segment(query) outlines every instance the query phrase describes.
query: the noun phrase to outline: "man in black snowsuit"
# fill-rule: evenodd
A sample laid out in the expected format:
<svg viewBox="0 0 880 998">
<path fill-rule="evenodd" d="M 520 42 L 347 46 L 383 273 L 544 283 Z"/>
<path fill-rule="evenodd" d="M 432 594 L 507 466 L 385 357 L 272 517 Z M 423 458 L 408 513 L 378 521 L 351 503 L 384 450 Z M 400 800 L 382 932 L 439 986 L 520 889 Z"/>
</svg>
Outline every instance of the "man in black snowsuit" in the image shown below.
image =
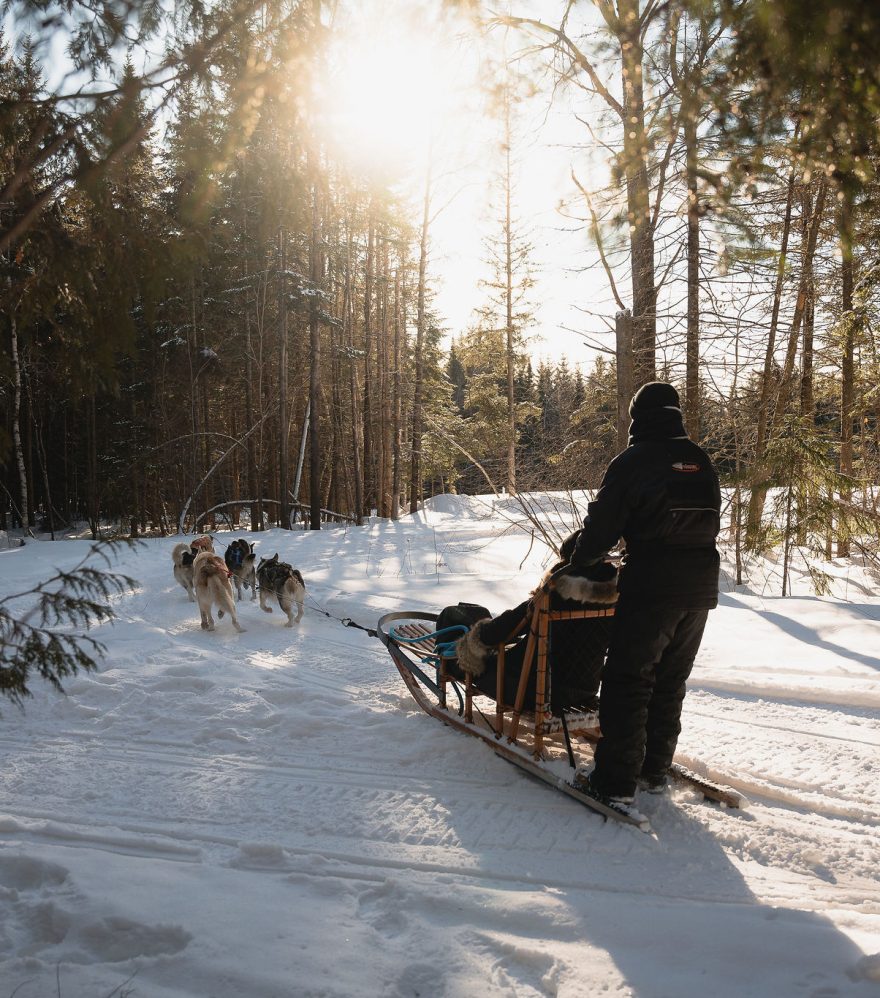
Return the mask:
<svg viewBox="0 0 880 998">
<path fill-rule="evenodd" d="M 715 544 L 720 524 L 720 491 L 718 477 L 707 454 L 686 436 L 677 391 L 668 383 L 652 382 L 641 387 L 631 402 L 629 446 L 611 461 L 574 546 L 570 564 L 583 567 L 608 552 L 622 537 L 627 546 L 619 578 L 619 599 L 600 691 L 600 725 L 603 732 L 587 787 L 598 796 L 631 802 L 637 787 L 662 793 L 680 732 L 680 717 L 688 678 L 700 644 L 709 609 L 717 606 L 719 557 Z"/>
</svg>

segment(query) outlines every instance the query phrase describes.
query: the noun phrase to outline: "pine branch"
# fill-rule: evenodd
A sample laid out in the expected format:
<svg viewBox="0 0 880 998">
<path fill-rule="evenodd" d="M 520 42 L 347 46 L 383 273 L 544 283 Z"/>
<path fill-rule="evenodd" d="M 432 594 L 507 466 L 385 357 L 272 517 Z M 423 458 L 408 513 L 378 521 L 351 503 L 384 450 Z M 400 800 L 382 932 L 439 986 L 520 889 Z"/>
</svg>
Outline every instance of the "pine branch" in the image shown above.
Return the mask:
<svg viewBox="0 0 880 998">
<path fill-rule="evenodd" d="M 33 672 L 63 693 L 62 680 L 81 671 L 93 671 L 106 646 L 95 638 L 81 632 L 116 619 L 116 613 L 108 601 L 138 585 L 133 578 L 92 564 L 96 559 L 109 568 L 112 555 L 123 545 L 130 547 L 139 542 L 126 540 L 109 540 L 93 544 L 82 560 L 70 570 L 59 570 L 47 580 L 28 590 L 9 595 L 0 600 L 0 694 L 19 706 L 32 694 L 28 684 Z M 16 605 L 23 600 L 33 601 L 29 610 L 22 614 Z"/>
</svg>

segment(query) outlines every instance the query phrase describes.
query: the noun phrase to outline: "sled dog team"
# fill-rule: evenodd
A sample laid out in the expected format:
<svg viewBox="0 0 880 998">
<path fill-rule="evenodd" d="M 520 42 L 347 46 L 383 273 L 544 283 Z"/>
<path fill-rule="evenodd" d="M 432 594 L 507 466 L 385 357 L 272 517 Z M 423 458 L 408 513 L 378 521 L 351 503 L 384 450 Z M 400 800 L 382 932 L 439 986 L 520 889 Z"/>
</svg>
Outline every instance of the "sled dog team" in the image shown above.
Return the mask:
<svg viewBox="0 0 880 998">
<path fill-rule="evenodd" d="M 178 543 L 172 551 L 173 573 L 176 580 L 188 593 L 190 601 L 199 603 L 202 630 L 215 630 L 212 608 L 216 605 L 218 618 L 228 613 L 237 632 L 244 631 L 238 621 L 233 587 L 234 583 L 238 600 L 242 600 L 242 589 L 251 589 L 251 600 L 256 600 L 258 587 L 260 607 L 266 614 L 273 611 L 266 601 L 273 595 L 287 618 L 287 627 L 291 627 L 302 618 L 305 588 L 301 573 L 290 565 L 280 561 L 276 552 L 271 559 L 261 558 L 257 565 L 253 545 L 243 539 L 234 540 L 227 547 L 222 558 L 214 552 L 211 536 L 201 536 L 188 543 Z"/>
</svg>

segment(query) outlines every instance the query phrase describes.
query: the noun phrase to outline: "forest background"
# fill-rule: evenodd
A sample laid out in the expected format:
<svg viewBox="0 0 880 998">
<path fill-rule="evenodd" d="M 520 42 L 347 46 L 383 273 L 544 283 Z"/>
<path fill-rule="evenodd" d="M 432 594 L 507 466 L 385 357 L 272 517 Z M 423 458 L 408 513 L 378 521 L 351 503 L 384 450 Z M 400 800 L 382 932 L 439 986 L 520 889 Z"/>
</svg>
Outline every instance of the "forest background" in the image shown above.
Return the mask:
<svg viewBox="0 0 880 998">
<path fill-rule="evenodd" d="M 689 431 L 714 457 L 731 499 L 724 518 L 737 556 L 776 545 L 787 562 L 796 548 L 821 557 L 877 557 L 880 375 L 877 344 L 880 74 L 880 12 L 870 0 L 597 0 L 586 2 L 372 4 L 353 0 L 180 0 L 5 0 L 0 63 L 0 288 L 3 323 L 0 527 L 61 533 L 75 523 L 132 536 L 243 525 L 249 528 L 397 516 L 437 493 L 590 489 L 626 438 L 626 405 L 635 387 L 656 376 L 679 386 Z M 438 232 L 455 253 L 456 203 L 484 209 L 461 234 L 462 252 L 486 228 L 479 268 L 431 253 Z M 447 317 L 450 280 L 479 303 L 468 322 Z M 534 207 L 549 189 L 559 214 L 549 223 Z M 562 313 L 581 317 L 559 340 Z"/>
</svg>

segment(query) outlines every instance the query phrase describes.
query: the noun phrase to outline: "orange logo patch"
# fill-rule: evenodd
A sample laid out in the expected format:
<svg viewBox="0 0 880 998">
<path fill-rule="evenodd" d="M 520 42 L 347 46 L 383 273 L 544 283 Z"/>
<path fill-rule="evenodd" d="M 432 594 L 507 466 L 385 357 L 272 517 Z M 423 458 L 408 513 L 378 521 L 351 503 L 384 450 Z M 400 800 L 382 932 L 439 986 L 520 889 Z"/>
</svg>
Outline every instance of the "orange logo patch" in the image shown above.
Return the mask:
<svg viewBox="0 0 880 998">
<path fill-rule="evenodd" d="M 696 464 L 681 462 L 677 462 L 672 464 L 673 469 L 680 472 L 690 473 L 699 472 L 701 468 L 700 464 Z"/>
</svg>

